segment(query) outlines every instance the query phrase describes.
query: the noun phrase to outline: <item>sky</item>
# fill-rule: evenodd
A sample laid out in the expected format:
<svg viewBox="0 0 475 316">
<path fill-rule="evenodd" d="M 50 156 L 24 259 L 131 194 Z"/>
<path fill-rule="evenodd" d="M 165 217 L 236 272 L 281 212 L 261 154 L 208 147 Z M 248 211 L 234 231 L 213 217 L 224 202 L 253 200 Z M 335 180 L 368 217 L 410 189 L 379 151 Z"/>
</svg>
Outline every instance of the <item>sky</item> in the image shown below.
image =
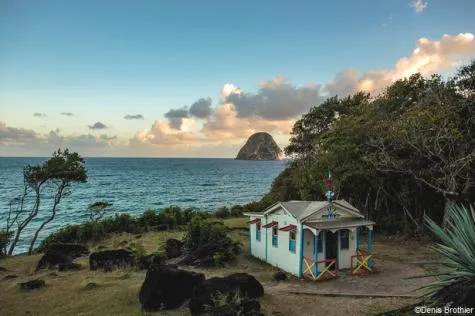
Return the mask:
<svg viewBox="0 0 475 316">
<path fill-rule="evenodd" d="M 84 156 L 127 157 L 234 157 L 251 133 L 268 131 L 282 148 L 287 146 L 294 121 L 331 95 L 343 96 L 362 90 L 377 94 L 392 82 L 418 72 L 427 75 L 438 73 L 450 74 L 457 67 L 475 57 L 475 0 L 324 1 L 284 0 L 235 1 L 221 0 L 135 0 L 68 1 L 60 0 L 1 0 L 0 5 L 0 156 L 49 156 L 55 149 L 68 147 Z"/>
</svg>

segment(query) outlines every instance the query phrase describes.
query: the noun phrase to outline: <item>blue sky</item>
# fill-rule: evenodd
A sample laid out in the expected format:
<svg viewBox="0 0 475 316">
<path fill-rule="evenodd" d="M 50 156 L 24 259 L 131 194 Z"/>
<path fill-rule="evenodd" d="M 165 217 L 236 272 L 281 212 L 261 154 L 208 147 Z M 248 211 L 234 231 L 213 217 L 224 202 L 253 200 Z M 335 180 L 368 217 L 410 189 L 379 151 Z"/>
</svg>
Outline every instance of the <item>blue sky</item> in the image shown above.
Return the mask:
<svg viewBox="0 0 475 316">
<path fill-rule="evenodd" d="M 224 84 L 231 83 L 245 92 L 258 93 L 258 83 L 283 75 L 295 88 L 311 83 L 324 85 L 334 80 L 336 74 L 350 68 L 360 72 L 393 69 L 400 58 L 411 56 L 419 38 L 437 41 L 445 34 L 473 33 L 475 29 L 475 2 L 471 0 L 417 1 L 425 8 L 418 13 L 409 1 L 212 1 L 122 1 L 49 1 L 3 0 L 0 5 L 0 120 L 6 128 L 32 130 L 46 143 L 44 134 L 59 129 L 67 145 L 69 135 L 106 135 L 110 138 L 117 137 L 116 144 L 108 143 L 108 151 L 115 155 L 131 155 L 128 142 L 136 134 L 149 129 L 156 120 L 167 122 L 164 113 L 193 103 L 200 98 L 212 98 L 215 111 L 220 107 L 220 91 Z M 193 155 L 207 155 L 209 148 L 200 153 L 200 146 L 206 147 L 210 142 L 199 133 L 204 121 L 190 118 L 189 130 L 160 130 L 161 135 L 172 135 L 183 132 L 194 133 L 198 140 L 186 145 Z M 161 150 L 142 148 L 140 155 L 186 154 L 168 141 L 162 144 L 157 141 L 149 146 Z M 37 154 L 10 139 L 8 146 L 0 134 L 0 149 L 9 154 Z M 469 43 L 468 52 L 451 57 L 455 61 L 473 56 L 473 43 Z M 123 120 L 126 114 L 143 114 L 144 120 Z M 88 128 L 96 122 L 102 122 L 108 128 L 100 131 Z M 232 155 L 234 148 L 215 150 L 223 155 Z M 234 138 L 236 146 L 245 139 L 242 134 Z M 59 112 L 72 112 L 74 116 L 63 116 Z M 43 117 L 33 116 L 34 112 L 43 113 Z M 214 138 L 214 149 L 220 146 Z M 49 151 L 47 146 L 37 152 Z M 269 119 L 264 116 L 253 119 Z"/>
</svg>

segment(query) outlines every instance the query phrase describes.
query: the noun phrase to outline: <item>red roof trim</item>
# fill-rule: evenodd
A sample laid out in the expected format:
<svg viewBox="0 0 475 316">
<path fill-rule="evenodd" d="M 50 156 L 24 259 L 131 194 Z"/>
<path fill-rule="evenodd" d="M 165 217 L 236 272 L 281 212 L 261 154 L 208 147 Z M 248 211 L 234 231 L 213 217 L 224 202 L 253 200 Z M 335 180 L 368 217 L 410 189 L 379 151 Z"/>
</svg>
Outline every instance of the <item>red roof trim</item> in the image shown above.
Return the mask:
<svg viewBox="0 0 475 316">
<path fill-rule="evenodd" d="M 272 222 L 267 224 L 261 227 L 265 228 L 269 228 L 277 225 L 279 223 L 276 221 L 272 221 Z"/>
<path fill-rule="evenodd" d="M 256 219 L 249 221 L 248 224 L 253 224 L 257 223 L 261 221 L 260 218 L 256 218 Z"/>
<path fill-rule="evenodd" d="M 292 230 L 296 229 L 296 225 L 290 224 L 286 226 L 281 228 L 282 229 L 278 229 L 281 231 L 288 232 Z"/>
</svg>

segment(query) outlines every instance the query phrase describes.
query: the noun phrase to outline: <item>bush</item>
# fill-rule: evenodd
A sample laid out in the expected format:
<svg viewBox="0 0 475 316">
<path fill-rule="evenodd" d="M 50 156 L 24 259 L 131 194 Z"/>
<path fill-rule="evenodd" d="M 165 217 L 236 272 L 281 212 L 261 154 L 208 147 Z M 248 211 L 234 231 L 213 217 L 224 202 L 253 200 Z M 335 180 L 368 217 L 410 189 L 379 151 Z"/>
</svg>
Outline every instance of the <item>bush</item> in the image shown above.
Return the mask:
<svg viewBox="0 0 475 316">
<path fill-rule="evenodd" d="M 187 228 L 184 240 L 186 249 L 191 251 L 196 249 L 200 246 L 212 242 L 217 242 L 221 240 L 225 240 L 229 238 L 226 232 L 226 227 L 222 223 L 209 220 L 210 219 L 204 219 L 199 216 L 194 216 L 191 221 Z"/>
<path fill-rule="evenodd" d="M 3 231 L 0 231 L 0 256 L 2 256 L 6 255 L 7 251 L 6 249 L 10 240 L 13 235 L 13 232 L 9 232 L 5 231 L 1 230 Z"/>
<path fill-rule="evenodd" d="M 217 218 L 227 218 L 231 215 L 230 212 L 227 207 L 222 207 L 220 208 L 214 212 L 214 216 Z"/>
<path fill-rule="evenodd" d="M 234 205 L 230 210 L 230 216 L 233 217 L 238 217 L 243 215 L 244 207 L 240 205 Z"/>
</svg>

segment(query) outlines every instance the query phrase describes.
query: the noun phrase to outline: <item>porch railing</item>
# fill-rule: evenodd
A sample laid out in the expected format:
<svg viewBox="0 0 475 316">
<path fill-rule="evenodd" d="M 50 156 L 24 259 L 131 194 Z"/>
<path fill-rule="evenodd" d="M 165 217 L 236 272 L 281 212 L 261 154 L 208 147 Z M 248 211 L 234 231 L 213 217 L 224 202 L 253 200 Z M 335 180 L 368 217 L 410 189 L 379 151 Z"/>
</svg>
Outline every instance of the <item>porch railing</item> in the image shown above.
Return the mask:
<svg viewBox="0 0 475 316">
<path fill-rule="evenodd" d="M 304 256 L 303 259 L 304 267 L 304 273 L 303 271 L 304 277 L 307 273 L 313 280 L 326 280 L 338 277 L 337 276 L 337 259 L 330 259 L 315 261 L 312 259 Z M 320 263 L 326 263 L 325 267 L 320 271 L 319 269 L 315 269 Z"/>
<path fill-rule="evenodd" d="M 356 255 L 351 256 L 351 259 L 350 270 L 352 274 L 364 274 L 372 271 L 372 256 L 374 256 L 367 251 L 368 250 L 362 249 L 357 249 L 356 251 Z"/>
</svg>

